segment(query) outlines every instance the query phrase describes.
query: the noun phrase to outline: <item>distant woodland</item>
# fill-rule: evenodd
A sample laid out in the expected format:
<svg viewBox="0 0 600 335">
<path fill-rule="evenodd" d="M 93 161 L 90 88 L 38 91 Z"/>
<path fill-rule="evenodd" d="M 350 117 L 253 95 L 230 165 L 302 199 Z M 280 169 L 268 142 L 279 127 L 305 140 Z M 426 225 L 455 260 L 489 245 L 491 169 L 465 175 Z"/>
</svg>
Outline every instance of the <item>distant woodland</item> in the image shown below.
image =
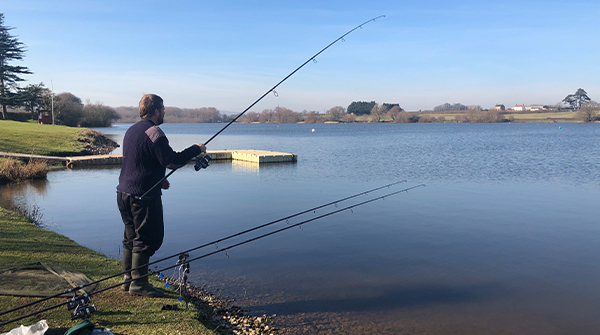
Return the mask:
<svg viewBox="0 0 600 335">
<path fill-rule="evenodd" d="M 222 113 L 214 107 L 206 107 L 189 109 L 185 109 L 174 107 L 165 107 L 165 122 L 172 123 L 209 123 L 228 122 L 236 116 L 230 116 Z M 128 123 L 133 123 L 140 120 L 138 107 L 118 107 L 114 108 L 120 117 L 119 122 Z"/>
<path fill-rule="evenodd" d="M 338 122 L 380 122 L 387 118 L 410 121 L 408 116 L 396 118 L 398 113 L 407 113 L 397 104 L 384 103 L 380 105 L 373 101 L 371 102 L 353 102 L 346 108 L 339 106 L 335 106 L 322 113 L 315 111 L 305 111 L 299 112 L 283 107 L 278 107 L 271 109 L 265 109 L 260 112 L 248 111 L 237 121 L 243 123 L 296 123 L 300 122 L 309 123 Z M 237 116 L 224 114 L 214 107 L 208 107 L 188 109 L 173 107 L 165 107 L 165 122 L 176 123 L 211 123 L 228 122 Z M 116 111 L 119 116 L 118 122 L 130 123 L 139 121 L 138 107 L 116 107 Z"/>
<path fill-rule="evenodd" d="M 351 123 L 355 122 L 368 123 L 421 123 L 444 122 L 475 123 L 523 122 L 595 122 L 599 119 L 600 111 L 600 105 L 593 101 L 584 101 L 579 109 L 570 109 L 558 106 L 530 112 L 509 110 L 483 109 L 477 105 L 465 105 L 458 103 L 451 104 L 447 103 L 440 105 L 429 111 L 407 112 L 396 103 L 387 103 L 379 104 L 374 101 L 354 101 L 346 108 L 339 106 L 332 107 L 323 113 L 315 111 L 305 111 L 299 112 L 283 107 L 278 107 L 271 109 L 265 109 L 260 112 L 249 111 L 236 121 L 243 123 L 321 123 L 328 122 Z M 190 109 L 183 109 L 175 107 L 166 107 L 165 121 L 172 123 L 191 123 L 204 122 L 208 123 L 229 122 L 238 115 L 225 115 L 213 107 L 209 107 Z M 137 122 L 139 118 L 137 107 L 117 107 L 116 111 L 120 117 L 119 122 Z"/>
<path fill-rule="evenodd" d="M 542 106 L 540 110 L 528 112 L 524 110 L 530 107 L 524 107 L 522 112 L 511 109 L 506 110 L 497 108 L 485 109 L 478 105 L 464 105 L 460 103 L 446 103 L 436 106 L 431 111 L 407 112 L 397 103 L 384 103 L 380 104 L 374 101 L 353 101 L 348 107 L 334 106 L 323 113 L 315 111 L 295 111 L 282 106 L 271 109 L 265 109 L 261 112 L 249 111 L 239 118 L 237 122 L 246 123 L 311 123 L 340 122 L 344 123 L 361 122 L 377 123 L 381 122 L 396 123 L 420 123 L 443 122 L 477 123 L 522 122 L 544 121 L 549 122 L 570 122 L 574 121 L 589 122 L 597 122 L 600 118 L 600 104 L 590 99 L 585 91 L 580 88 L 573 94 L 568 95 L 563 101 L 555 106 Z M 166 107 L 165 121 L 173 123 L 195 123 L 202 122 L 207 123 L 228 122 L 237 116 L 224 114 L 214 107 L 208 107 L 189 109 L 183 109 L 175 107 Z M 116 111 L 120 117 L 118 122 L 137 122 L 139 118 L 137 107 L 117 107 Z M 565 108 L 563 103 L 571 106 Z"/>
</svg>

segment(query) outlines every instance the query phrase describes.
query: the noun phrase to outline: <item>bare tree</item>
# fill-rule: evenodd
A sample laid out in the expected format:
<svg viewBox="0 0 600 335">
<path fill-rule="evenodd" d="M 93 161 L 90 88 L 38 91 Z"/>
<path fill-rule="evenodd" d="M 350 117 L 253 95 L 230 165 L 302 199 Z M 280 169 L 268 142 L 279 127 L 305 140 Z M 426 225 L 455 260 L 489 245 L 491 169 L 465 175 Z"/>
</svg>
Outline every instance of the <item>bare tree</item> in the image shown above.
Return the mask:
<svg viewBox="0 0 600 335">
<path fill-rule="evenodd" d="M 344 107 L 340 106 L 335 106 L 326 111 L 326 114 L 330 122 L 331 121 L 343 121 L 343 119 L 346 114 L 346 110 Z"/>
<path fill-rule="evenodd" d="M 457 116 L 456 119 L 458 122 L 483 123 L 493 123 L 504 122 L 504 118 L 502 114 L 498 111 L 494 110 L 488 111 L 469 111 L 465 114 Z"/>
<path fill-rule="evenodd" d="M 299 121 L 300 119 L 300 114 L 284 107 L 277 107 L 273 110 L 272 117 L 272 122 L 279 123 L 295 123 Z"/>
<path fill-rule="evenodd" d="M 92 104 L 88 102 L 83 109 L 83 114 L 78 124 L 79 126 L 88 127 L 109 127 L 113 121 L 118 120 L 120 117 L 116 110 L 111 107 L 104 105 L 101 103 Z"/>
<path fill-rule="evenodd" d="M 246 123 L 260 122 L 259 121 L 259 114 L 255 112 L 251 111 L 247 113 L 246 113 L 242 119 L 241 117 L 241 122 Z"/>
<path fill-rule="evenodd" d="M 343 120 L 346 123 L 354 123 L 356 120 L 356 115 L 354 114 L 345 114 Z"/>
<path fill-rule="evenodd" d="M 386 110 L 386 108 L 376 103 L 371 110 L 370 115 L 369 122 L 373 122 L 376 123 L 380 122 Z"/>
<path fill-rule="evenodd" d="M 325 121 L 324 120 L 323 116 L 319 114 L 315 111 L 311 111 L 307 113 L 304 120 L 305 123 L 322 123 Z"/>
<path fill-rule="evenodd" d="M 600 109 L 600 105 L 598 102 L 594 101 L 588 101 L 582 105 L 580 109 L 577 113 L 577 118 L 582 121 L 587 123 L 596 121 L 598 118 L 598 114 Z"/>
<path fill-rule="evenodd" d="M 273 111 L 268 109 L 265 109 L 260 113 L 259 118 L 259 122 L 263 123 L 267 123 L 272 122 L 272 119 Z"/>
<path fill-rule="evenodd" d="M 392 121 L 393 122 L 397 122 L 398 115 L 399 115 L 402 110 L 399 106 L 393 106 L 387 113 L 387 117 L 389 117 Z"/>
</svg>

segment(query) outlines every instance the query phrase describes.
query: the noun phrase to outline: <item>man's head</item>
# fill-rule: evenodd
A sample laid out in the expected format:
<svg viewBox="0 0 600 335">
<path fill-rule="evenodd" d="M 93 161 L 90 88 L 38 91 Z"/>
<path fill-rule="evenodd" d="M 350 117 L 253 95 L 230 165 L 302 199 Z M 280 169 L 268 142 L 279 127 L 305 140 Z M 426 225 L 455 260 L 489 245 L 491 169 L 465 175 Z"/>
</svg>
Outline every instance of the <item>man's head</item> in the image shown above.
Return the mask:
<svg viewBox="0 0 600 335">
<path fill-rule="evenodd" d="M 145 94 L 142 98 L 139 103 L 139 109 L 140 117 L 150 119 L 154 121 L 158 125 L 162 124 L 164 120 L 164 107 L 163 100 L 160 96 L 153 94 Z"/>
</svg>

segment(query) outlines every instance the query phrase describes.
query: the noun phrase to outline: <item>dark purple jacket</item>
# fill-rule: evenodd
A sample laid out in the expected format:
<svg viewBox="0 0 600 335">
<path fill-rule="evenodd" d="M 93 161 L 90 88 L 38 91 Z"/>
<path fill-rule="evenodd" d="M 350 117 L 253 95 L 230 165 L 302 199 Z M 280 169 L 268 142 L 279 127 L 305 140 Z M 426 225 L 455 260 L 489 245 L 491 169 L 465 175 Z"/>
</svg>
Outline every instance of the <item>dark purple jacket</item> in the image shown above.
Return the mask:
<svg viewBox="0 0 600 335">
<path fill-rule="evenodd" d="M 135 196 L 141 196 L 165 176 L 165 172 L 167 167 L 172 169 L 180 167 L 186 164 L 194 157 L 201 153 L 201 148 L 196 145 L 191 146 L 181 152 L 175 152 L 170 146 L 167 138 L 160 128 L 154 124 L 151 120 L 146 119 L 142 119 L 127 130 L 123 140 L 123 161 L 117 190 L 124 193 Z M 158 186 L 150 192 L 146 197 L 155 197 L 161 195 L 161 186 Z"/>
</svg>

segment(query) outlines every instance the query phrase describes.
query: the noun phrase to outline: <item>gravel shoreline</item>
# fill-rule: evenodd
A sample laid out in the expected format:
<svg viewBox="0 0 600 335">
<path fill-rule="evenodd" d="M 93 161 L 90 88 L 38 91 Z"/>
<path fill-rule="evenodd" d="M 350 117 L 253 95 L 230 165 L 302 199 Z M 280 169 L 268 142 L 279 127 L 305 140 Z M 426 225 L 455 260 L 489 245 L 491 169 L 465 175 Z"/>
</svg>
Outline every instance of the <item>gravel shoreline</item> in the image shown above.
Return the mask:
<svg viewBox="0 0 600 335">
<path fill-rule="evenodd" d="M 268 316 L 264 314 L 261 316 L 256 316 L 250 315 L 249 311 L 233 304 L 233 300 L 229 300 L 218 297 L 203 288 L 197 287 L 193 285 L 187 284 L 187 290 L 188 302 L 194 305 L 200 312 L 199 317 L 200 321 L 211 328 L 216 332 L 223 334 L 248 335 L 274 335 L 280 333 L 273 325 L 273 316 Z M 173 286 L 175 290 L 179 290 L 179 282 L 173 278 L 163 275 L 162 281 L 168 283 Z"/>
<path fill-rule="evenodd" d="M 115 149 L 119 147 L 117 143 L 106 136 L 102 133 L 98 131 L 90 129 L 85 129 L 80 132 L 79 137 L 77 140 L 85 144 L 85 148 L 84 155 L 105 155 L 111 153 Z"/>
</svg>

